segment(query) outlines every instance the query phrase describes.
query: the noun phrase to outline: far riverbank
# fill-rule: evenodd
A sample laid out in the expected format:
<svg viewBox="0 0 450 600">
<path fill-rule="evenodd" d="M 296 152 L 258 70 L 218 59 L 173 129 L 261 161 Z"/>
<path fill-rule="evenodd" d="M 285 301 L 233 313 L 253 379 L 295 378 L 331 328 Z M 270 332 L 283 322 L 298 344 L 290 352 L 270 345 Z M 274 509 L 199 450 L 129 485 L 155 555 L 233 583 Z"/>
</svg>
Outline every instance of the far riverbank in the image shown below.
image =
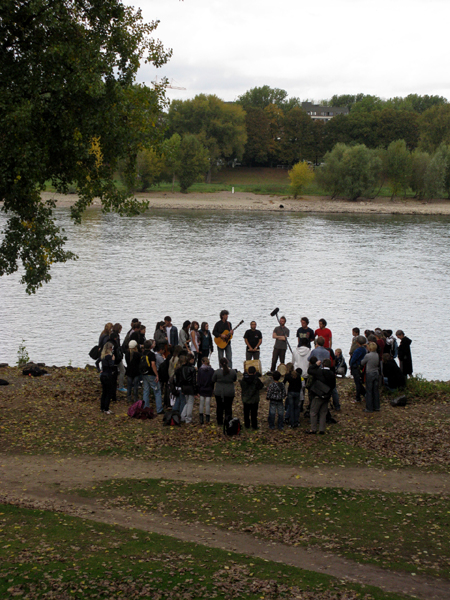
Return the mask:
<svg viewBox="0 0 450 600">
<path fill-rule="evenodd" d="M 389 198 L 361 199 L 354 201 L 340 199 L 332 200 L 326 196 L 306 196 L 296 199 L 289 197 L 270 196 L 243 192 L 233 194 L 229 192 L 203 193 L 190 193 L 186 194 L 156 191 L 135 194 L 137 199 L 148 200 L 150 209 L 191 210 L 222 210 L 245 211 L 276 211 L 314 213 L 340 213 L 359 214 L 450 215 L 450 201 L 445 199 L 423 200 L 397 198 L 393 200 Z M 72 194 L 66 195 L 49 192 L 42 192 L 42 200 L 55 199 L 57 207 L 69 207 L 75 203 L 78 195 Z M 99 208 L 101 204 L 100 199 L 95 199 L 92 208 Z"/>
</svg>

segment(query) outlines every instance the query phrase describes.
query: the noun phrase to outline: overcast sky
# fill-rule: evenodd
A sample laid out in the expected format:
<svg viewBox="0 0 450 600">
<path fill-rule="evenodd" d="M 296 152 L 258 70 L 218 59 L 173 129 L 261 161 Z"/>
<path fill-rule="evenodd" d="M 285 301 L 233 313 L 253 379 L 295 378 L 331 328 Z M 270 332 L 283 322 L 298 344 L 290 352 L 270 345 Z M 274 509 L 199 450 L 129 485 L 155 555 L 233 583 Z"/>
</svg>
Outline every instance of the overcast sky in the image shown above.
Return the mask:
<svg viewBox="0 0 450 600">
<path fill-rule="evenodd" d="M 233 100 L 252 87 L 266 85 L 285 89 L 292 96 L 319 101 L 337 94 L 362 92 L 387 98 L 412 93 L 442 95 L 450 99 L 448 28 L 450 13 L 450 0 L 320 0 L 316 2 L 301 0 L 286 0 L 277 3 L 272 0 L 125 0 L 129 4 L 141 8 L 145 20 L 161 20 L 156 35 L 166 47 L 173 49 L 173 57 L 167 65 L 157 70 L 150 66 L 142 65 L 137 81 L 149 83 L 158 75 L 174 79 L 173 85 L 185 87 L 186 91 L 168 90 L 168 98 L 190 98 L 199 93 L 215 94 L 224 100 Z"/>
</svg>

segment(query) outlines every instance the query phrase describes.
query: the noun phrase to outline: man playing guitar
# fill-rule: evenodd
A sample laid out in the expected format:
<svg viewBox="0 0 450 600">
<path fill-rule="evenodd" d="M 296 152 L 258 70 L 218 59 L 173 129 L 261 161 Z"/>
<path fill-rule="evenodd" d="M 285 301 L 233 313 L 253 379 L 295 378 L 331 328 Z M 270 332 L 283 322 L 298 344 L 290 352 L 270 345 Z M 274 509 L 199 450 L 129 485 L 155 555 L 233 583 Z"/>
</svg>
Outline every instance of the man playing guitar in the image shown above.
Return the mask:
<svg viewBox="0 0 450 600">
<path fill-rule="evenodd" d="M 226 310 L 222 310 L 220 313 L 220 319 L 215 325 L 213 331 L 213 336 L 216 338 L 220 337 L 226 343 L 230 337 L 223 333 L 226 331 L 233 333 L 232 326 L 228 320 L 229 312 Z M 218 356 L 219 360 L 225 356 L 228 360 L 230 370 L 232 367 L 232 357 L 231 340 L 224 348 L 218 347 Z"/>
</svg>

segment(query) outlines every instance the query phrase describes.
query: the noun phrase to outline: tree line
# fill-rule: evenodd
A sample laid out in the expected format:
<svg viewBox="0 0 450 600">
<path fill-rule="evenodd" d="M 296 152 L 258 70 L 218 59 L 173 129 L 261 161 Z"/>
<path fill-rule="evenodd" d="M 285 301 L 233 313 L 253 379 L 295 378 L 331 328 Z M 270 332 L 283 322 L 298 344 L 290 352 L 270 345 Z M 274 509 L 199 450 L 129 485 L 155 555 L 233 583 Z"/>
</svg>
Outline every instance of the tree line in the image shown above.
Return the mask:
<svg viewBox="0 0 450 600">
<path fill-rule="evenodd" d="M 263 86 L 254 88 L 239 96 L 235 102 L 225 102 L 214 95 L 199 94 L 194 99 L 173 101 L 167 113 L 162 114 L 161 124 L 165 131 L 165 139 L 161 145 L 141 152 L 136 163 L 137 187 L 143 190 L 158 182 L 179 180 L 183 192 L 194 182 L 203 179 L 210 183 L 212 173 L 227 164 L 233 165 L 237 162 L 246 166 L 273 167 L 279 165 L 291 166 L 301 161 L 308 161 L 319 165 L 338 143 L 350 146 L 363 146 L 367 149 L 387 150 L 394 141 L 403 140 L 409 153 L 417 150 L 432 156 L 442 143 L 450 145 L 450 105 L 444 97 L 412 94 L 404 98 L 381 99 L 375 96 L 361 94 L 334 96 L 321 105 L 348 107 L 349 115 L 338 115 L 327 122 L 312 119 L 302 108 L 299 98 L 289 98 L 285 90 Z"/>
</svg>

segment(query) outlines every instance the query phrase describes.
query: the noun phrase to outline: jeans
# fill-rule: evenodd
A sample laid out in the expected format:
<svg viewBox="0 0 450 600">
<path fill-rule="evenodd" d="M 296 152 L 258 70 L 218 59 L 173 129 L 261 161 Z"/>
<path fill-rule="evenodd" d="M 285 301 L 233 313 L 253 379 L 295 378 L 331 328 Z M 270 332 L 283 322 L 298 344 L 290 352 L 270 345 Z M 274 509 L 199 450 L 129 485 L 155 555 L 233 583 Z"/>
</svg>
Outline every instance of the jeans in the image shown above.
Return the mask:
<svg viewBox="0 0 450 600">
<path fill-rule="evenodd" d="M 232 404 L 235 397 L 226 397 L 216 396 L 216 416 L 218 425 L 223 425 L 224 417 L 232 417 Z"/>
<path fill-rule="evenodd" d="M 332 390 L 331 395 L 332 399 L 334 408 L 337 410 L 340 410 L 339 396 L 337 388 L 336 387 Z"/>
<path fill-rule="evenodd" d="M 150 392 L 150 388 L 152 388 L 155 397 L 156 409 L 157 413 L 159 414 L 163 412 L 162 398 L 161 389 L 159 383 L 160 382 L 156 382 L 156 376 L 146 374 L 148 375 L 143 375 L 143 398 L 145 407 L 149 407 L 150 403 L 150 399 L 149 396 Z"/>
<path fill-rule="evenodd" d="M 186 398 L 182 392 L 180 390 L 179 396 L 177 397 L 173 406 L 173 410 L 179 412 L 181 417 L 182 413 L 186 404 Z"/>
<path fill-rule="evenodd" d="M 219 364 L 221 359 L 225 356 L 228 360 L 228 365 L 231 370 L 232 366 L 232 352 L 231 343 L 229 343 L 226 347 L 225 349 L 218 348 L 218 352 Z"/>
<path fill-rule="evenodd" d="M 380 410 L 379 383 L 379 371 L 368 371 L 366 374 L 366 410 L 370 412 L 376 411 Z"/>
<path fill-rule="evenodd" d="M 186 422 L 187 423 L 191 423 L 192 421 L 192 417 L 194 402 L 194 395 L 187 395 L 185 397 L 186 399 L 186 403 L 184 408 L 181 414 L 181 420 Z"/>
<path fill-rule="evenodd" d="M 132 389 L 134 389 L 134 402 L 138 401 L 138 393 L 140 380 L 140 376 L 138 375 L 133 378 L 128 376 L 127 377 L 127 396 L 130 401 L 131 399 L 132 393 Z"/>
<path fill-rule="evenodd" d="M 205 397 L 200 395 L 199 412 L 199 414 L 203 414 L 210 415 L 210 407 L 211 397 Z"/>
<path fill-rule="evenodd" d="M 270 400 L 269 409 L 269 413 L 268 417 L 269 429 L 275 429 L 275 417 L 278 413 L 278 429 L 283 431 L 284 425 L 284 408 L 283 401 L 275 402 Z"/>
<path fill-rule="evenodd" d="M 298 427 L 299 423 L 300 411 L 300 392 L 289 392 L 287 398 L 288 411 L 289 423 L 291 427 Z"/>
<path fill-rule="evenodd" d="M 361 401 L 361 396 L 365 396 L 366 392 L 366 391 L 363 384 L 361 379 L 361 375 L 359 366 L 355 365 L 351 367 L 351 375 L 353 376 L 355 384 L 356 390 L 356 401 L 359 402 Z"/>
<path fill-rule="evenodd" d="M 280 364 L 284 364 L 285 361 L 286 349 L 273 348 L 272 360 L 271 369 L 272 372 L 276 370 L 276 366 L 278 358 L 280 359 Z"/>
<path fill-rule="evenodd" d="M 244 413 L 244 424 L 247 429 L 250 428 L 250 423 L 253 430 L 257 430 L 258 428 L 257 417 L 258 413 L 259 403 L 258 402 L 254 403 L 243 403 Z"/>
</svg>

